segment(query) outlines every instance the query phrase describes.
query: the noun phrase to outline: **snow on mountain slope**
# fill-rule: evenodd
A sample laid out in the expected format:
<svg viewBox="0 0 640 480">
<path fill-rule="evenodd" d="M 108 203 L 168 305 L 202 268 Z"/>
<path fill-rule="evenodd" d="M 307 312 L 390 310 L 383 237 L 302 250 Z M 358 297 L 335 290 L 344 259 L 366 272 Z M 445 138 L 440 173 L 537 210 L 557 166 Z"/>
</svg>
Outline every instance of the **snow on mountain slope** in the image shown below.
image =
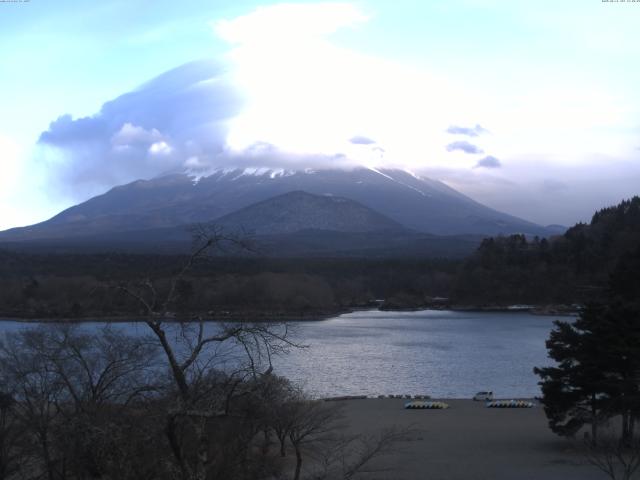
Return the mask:
<svg viewBox="0 0 640 480">
<path fill-rule="evenodd" d="M 28 227 L 10 230 L 0 233 L 0 240 L 60 238 L 120 231 L 170 227 L 198 222 L 209 222 L 255 203 L 293 191 L 301 191 L 317 195 L 332 195 L 353 200 L 412 230 L 442 235 L 471 234 L 488 235 L 518 233 L 546 235 L 544 227 L 491 209 L 463 195 L 439 181 L 421 177 L 402 170 L 365 168 L 343 169 L 312 169 L 298 170 L 259 168 L 225 168 L 205 172 L 191 171 L 167 175 L 149 180 L 141 180 L 116 187 L 105 193 L 64 211 L 47 221 Z"/>
</svg>

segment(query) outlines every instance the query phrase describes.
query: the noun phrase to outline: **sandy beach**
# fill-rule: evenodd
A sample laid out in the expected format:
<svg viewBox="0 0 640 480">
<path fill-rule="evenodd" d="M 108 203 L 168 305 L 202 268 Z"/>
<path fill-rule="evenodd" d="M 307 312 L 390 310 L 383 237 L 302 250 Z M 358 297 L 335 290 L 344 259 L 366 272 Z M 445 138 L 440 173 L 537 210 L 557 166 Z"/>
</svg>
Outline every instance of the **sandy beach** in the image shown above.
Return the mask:
<svg viewBox="0 0 640 480">
<path fill-rule="evenodd" d="M 375 466 L 385 465 L 390 471 L 371 475 L 365 478 L 408 480 L 498 480 L 502 479 L 519 480 L 598 480 L 608 478 L 594 467 L 588 464 L 579 451 L 580 442 L 573 443 L 557 436 L 548 429 L 545 415 L 541 405 L 528 409 L 487 409 L 484 403 L 470 400 L 443 400 L 451 406 L 445 410 L 405 410 L 403 399 L 366 399 L 339 401 L 344 407 L 346 429 L 351 433 L 370 433 L 393 426 L 414 428 L 415 432 L 397 447 L 398 452 L 380 460 Z"/>
</svg>

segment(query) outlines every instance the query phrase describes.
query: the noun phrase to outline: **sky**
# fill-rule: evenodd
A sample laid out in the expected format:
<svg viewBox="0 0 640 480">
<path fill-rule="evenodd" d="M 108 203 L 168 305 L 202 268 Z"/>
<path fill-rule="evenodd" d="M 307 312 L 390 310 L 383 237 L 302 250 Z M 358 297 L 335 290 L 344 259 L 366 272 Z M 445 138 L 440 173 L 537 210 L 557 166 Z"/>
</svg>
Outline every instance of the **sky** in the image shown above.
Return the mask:
<svg viewBox="0 0 640 480">
<path fill-rule="evenodd" d="M 206 172 L 220 167 L 247 166 L 350 168 L 357 165 L 406 169 L 442 181 L 488 206 L 545 225 L 587 221 L 595 210 L 640 193 L 640 13 L 640 3 L 609 3 L 598 0 L 360 0 L 352 2 L 171 1 L 119 0 L 92 2 L 33 0 L 0 4 L 0 229 L 35 223 L 119 184 L 176 171 Z"/>
</svg>

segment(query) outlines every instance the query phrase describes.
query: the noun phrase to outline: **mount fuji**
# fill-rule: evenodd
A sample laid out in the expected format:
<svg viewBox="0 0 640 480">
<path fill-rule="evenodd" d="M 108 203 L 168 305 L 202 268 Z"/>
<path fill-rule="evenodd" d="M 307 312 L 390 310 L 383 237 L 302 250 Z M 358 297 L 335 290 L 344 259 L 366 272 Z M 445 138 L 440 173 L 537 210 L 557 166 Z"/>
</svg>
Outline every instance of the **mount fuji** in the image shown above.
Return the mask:
<svg viewBox="0 0 640 480">
<path fill-rule="evenodd" d="M 296 170 L 261 168 L 227 168 L 198 173 L 191 171 L 169 174 L 148 180 L 140 180 L 117 187 L 63 211 L 49 220 L 31 226 L 11 229 L 0 233 L 0 243 L 81 243 L 85 240 L 120 241 L 133 238 L 142 243 L 173 238 L 192 224 L 213 222 L 256 230 L 259 235 L 288 235 L 303 231 L 318 231 L 340 233 L 386 232 L 388 236 L 400 235 L 481 236 L 518 233 L 543 236 L 558 233 L 530 222 L 489 208 L 460 193 L 441 182 L 396 169 L 378 169 L 361 167 L 350 169 L 312 169 Z M 277 216 L 277 229 L 270 228 Z M 327 198 L 335 198 L 341 201 L 326 202 Z"/>
</svg>

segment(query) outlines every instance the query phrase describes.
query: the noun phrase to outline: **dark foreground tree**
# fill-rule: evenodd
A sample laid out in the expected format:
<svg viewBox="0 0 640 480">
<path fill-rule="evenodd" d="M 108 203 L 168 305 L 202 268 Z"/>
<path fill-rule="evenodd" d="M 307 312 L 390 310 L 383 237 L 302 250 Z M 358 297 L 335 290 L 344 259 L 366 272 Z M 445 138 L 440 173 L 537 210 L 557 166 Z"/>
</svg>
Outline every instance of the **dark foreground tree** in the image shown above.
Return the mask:
<svg viewBox="0 0 640 480">
<path fill-rule="evenodd" d="M 33 474 L 24 478 L 84 478 L 88 475 L 118 474 L 118 478 L 145 478 L 140 467 L 144 457 L 141 451 L 153 445 L 154 435 L 142 436 L 147 420 L 138 406 L 158 387 L 155 383 L 157 372 L 153 365 L 154 346 L 145 337 L 133 338 L 107 328 L 95 335 L 81 332 L 78 327 L 58 325 L 24 330 L 7 336 L 0 345 L 0 372 L 5 388 L 9 390 L 13 401 L 6 420 L 21 433 L 20 443 L 14 444 L 13 452 L 18 454 L 23 469 Z M 138 454 L 134 455 L 131 448 L 135 441 L 140 443 Z"/>
<path fill-rule="evenodd" d="M 202 480 L 216 478 L 253 478 L 257 473 L 251 469 L 262 463 L 250 460 L 251 444 L 260 423 L 253 412 L 247 412 L 246 403 L 259 396 L 261 385 L 272 371 L 272 358 L 296 345 L 289 339 L 289 330 L 287 324 L 254 323 L 206 324 L 201 317 L 188 322 L 174 322 L 172 310 L 180 300 L 179 287 L 186 273 L 211 252 L 227 248 L 249 248 L 242 238 L 226 234 L 216 227 L 199 226 L 194 231 L 194 252 L 167 285 L 157 285 L 150 278 L 136 284 L 122 284 L 118 286 L 121 291 L 137 300 L 144 311 L 146 324 L 157 340 L 168 369 L 171 381 L 167 395 L 169 403 L 165 420 L 165 432 L 177 469 L 184 480 Z M 223 435 L 224 430 L 233 432 L 233 438 Z"/>
<path fill-rule="evenodd" d="M 0 480 L 7 480 L 13 477 L 19 470 L 21 466 L 21 443 L 24 437 L 23 432 L 15 417 L 14 410 L 16 403 L 12 395 L 4 392 L 0 389 Z"/>
<path fill-rule="evenodd" d="M 597 425 L 602 419 L 606 396 L 603 373 L 600 368 L 598 354 L 598 341 L 593 332 L 594 324 L 598 317 L 599 308 L 591 306 L 584 310 L 580 318 L 574 323 L 555 321 L 555 327 L 546 343 L 549 357 L 555 361 L 557 365 L 552 367 L 534 368 L 534 372 L 541 377 L 542 401 L 552 431 L 563 436 L 572 436 L 588 423 L 591 427 L 591 438 L 595 443 L 597 436 Z"/>
<path fill-rule="evenodd" d="M 632 442 L 635 420 L 640 412 L 640 316 L 637 310 L 619 302 L 614 302 L 608 305 L 589 305 L 581 313 L 580 317 L 573 323 L 557 321 L 547 343 L 549 355 L 556 363 L 554 367 L 535 368 L 534 372 L 541 377 L 542 401 L 552 430 L 560 435 L 572 436 L 588 423 L 591 427 L 591 441 L 597 444 L 597 425 L 617 415 L 621 418 L 621 440 L 626 443 Z"/>
</svg>

